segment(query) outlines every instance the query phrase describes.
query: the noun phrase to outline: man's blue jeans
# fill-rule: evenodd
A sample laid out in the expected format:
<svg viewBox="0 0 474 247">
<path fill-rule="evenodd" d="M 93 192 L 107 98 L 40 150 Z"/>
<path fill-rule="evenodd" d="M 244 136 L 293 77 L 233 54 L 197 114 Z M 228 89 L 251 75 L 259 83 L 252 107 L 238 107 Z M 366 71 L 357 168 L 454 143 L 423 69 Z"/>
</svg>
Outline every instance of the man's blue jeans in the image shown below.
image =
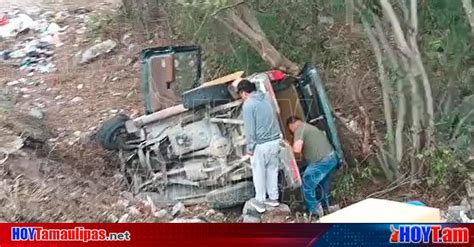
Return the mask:
<svg viewBox="0 0 474 247">
<path fill-rule="evenodd" d="M 329 205 L 330 181 L 331 175 L 335 169 L 338 161 L 336 156 L 334 152 L 329 155 L 321 160 L 313 163 L 309 163 L 303 173 L 303 192 L 306 205 L 309 212 L 316 214 L 319 208 L 321 201 L 325 207 Z M 317 190 L 321 191 L 321 195 L 319 198 L 315 195 Z"/>
</svg>

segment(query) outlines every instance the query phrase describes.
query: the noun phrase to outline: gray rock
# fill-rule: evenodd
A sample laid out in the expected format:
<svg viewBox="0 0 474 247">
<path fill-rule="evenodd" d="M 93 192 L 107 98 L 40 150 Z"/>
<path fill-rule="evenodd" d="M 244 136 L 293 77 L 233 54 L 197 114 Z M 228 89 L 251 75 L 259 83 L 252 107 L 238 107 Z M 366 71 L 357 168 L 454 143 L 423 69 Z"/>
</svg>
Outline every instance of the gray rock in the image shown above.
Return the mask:
<svg viewBox="0 0 474 247">
<path fill-rule="evenodd" d="M 291 211 L 288 205 L 284 204 L 280 204 L 280 205 L 276 207 L 272 207 L 268 206 L 266 208 L 266 212 L 262 215 L 262 219 L 261 217 L 263 223 L 282 223 L 287 222 L 287 220 L 291 218 Z"/>
<path fill-rule="evenodd" d="M 172 216 L 176 216 L 179 213 L 181 213 L 185 211 L 185 205 L 181 202 L 179 202 L 173 206 L 171 214 Z"/>
<path fill-rule="evenodd" d="M 88 63 L 97 58 L 103 55 L 111 52 L 117 45 L 116 41 L 111 40 L 107 40 L 105 41 L 100 43 L 93 46 L 89 48 L 82 54 L 80 64 L 84 64 Z"/>
<path fill-rule="evenodd" d="M 78 103 L 83 101 L 84 100 L 80 97 L 76 97 L 72 99 L 71 102 L 72 103 Z"/>
<path fill-rule="evenodd" d="M 461 211 L 466 212 L 469 210 L 464 206 L 449 206 L 447 211 L 446 212 L 446 219 L 448 223 L 460 223 L 462 222 L 461 215 Z"/>
<path fill-rule="evenodd" d="M 39 119 L 43 119 L 44 117 L 44 113 L 39 109 L 35 107 L 36 108 L 32 108 L 29 112 L 29 115 L 35 118 Z"/>
<path fill-rule="evenodd" d="M 288 205 L 281 203 L 280 204 L 280 205 L 276 207 L 266 206 L 266 210 L 265 215 L 268 212 L 278 212 L 287 213 L 291 213 L 291 211 Z"/>
<path fill-rule="evenodd" d="M 261 221 L 260 217 L 256 217 L 251 215 L 243 215 L 243 221 L 241 222 L 246 223 L 260 223 Z"/>
<path fill-rule="evenodd" d="M 244 205 L 242 212 L 242 215 L 248 215 L 256 217 L 260 217 L 261 215 L 250 203 L 250 201 L 247 201 Z"/>
</svg>

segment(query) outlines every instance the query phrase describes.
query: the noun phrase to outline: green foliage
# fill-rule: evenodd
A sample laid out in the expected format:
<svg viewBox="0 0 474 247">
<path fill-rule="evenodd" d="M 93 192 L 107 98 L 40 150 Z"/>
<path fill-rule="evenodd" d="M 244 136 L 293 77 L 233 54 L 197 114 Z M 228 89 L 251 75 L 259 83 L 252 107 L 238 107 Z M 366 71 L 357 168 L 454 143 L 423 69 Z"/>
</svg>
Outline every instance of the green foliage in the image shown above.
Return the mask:
<svg viewBox="0 0 474 247">
<path fill-rule="evenodd" d="M 331 192 L 333 198 L 337 201 L 342 201 L 346 199 L 346 198 L 350 198 L 354 196 L 355 194 L 355 178 L 353 173 L 349 172 L 348 172 L 341 175 L 332 183 L 333 185 L 333 189 Z"/>
<path fill-rule="evenodd" d="M 442 92 L 446 90 L 448 85 L 447 81 L 451 81 L 455 83 L 454 87 L 459 89 L 461 95 L 467 95 L 474 92 L 474 84 L 470 83 L 466 83 L 465 71 L 468 71 L 474 58 L 474 54 L 472 40 L 474 35 L 472 34 L 463 9 L 461 1 L 430 0 L 432 1 L 425 1 L 419 10 L 420 30 L 420 36 L 422 40 L 422 46 L 429 68 L 432 72 L 430 77 L 435 78 L 433 87 L 435 91 Z"/>
<path fill-rule="evenodd" d="M 339 201 L 346 201 L 351 198 L 353 198 L 361 192 L 356 189 L 365 186 L 373 181 L 376 177 L 383 176 L 381 171 L 376 166 L 372 166 L 364 164 L 365 167 L 360 170 L 358 169 L 352 169 L 346 170 L 341 174 L 336 175 L 332 184 L 332 188 L 331 195 L 334 200 Z"/>
<path fill-rule="evenodd" d="M 439 147 L 434 150 L 425 152 L 424 154 L 420 154 L 418 158 L 425 160 L 429 164 L 428 169 L 429 175 L 426 179 L 428 186 L 435 186 L 442 189 L 448 189 L 452 186 L 456 186 L 466 178 L 467 178 L 467 170 L 466 166 L 460 156 L 459 152 L 457 152 L 453 149 L 448 147 Z"/>
<path fill-rule="evenodd" d="M 100 36 L 102 31 L 108 25 L 113 21 L 113 17 L 110 15 L 92 15 L 87 23 L 87 36 L 90 38 L 96 38 Z"/>
<path fill-rule="evenodd" d="M 121 32 L 124 27 L 123 23 L 125 23 L 126 18 L 126 13 L 121 11 L 117 11 L 110 14 L 103 14 L 91 15 L 90 18 L 86 24 L 86 32 L 87 38 L 92 39 L 100 38 L 104 39 L 111 38 L 120 38 L 118 37 L 111 37 L 121 33 Z"/>
</svg>

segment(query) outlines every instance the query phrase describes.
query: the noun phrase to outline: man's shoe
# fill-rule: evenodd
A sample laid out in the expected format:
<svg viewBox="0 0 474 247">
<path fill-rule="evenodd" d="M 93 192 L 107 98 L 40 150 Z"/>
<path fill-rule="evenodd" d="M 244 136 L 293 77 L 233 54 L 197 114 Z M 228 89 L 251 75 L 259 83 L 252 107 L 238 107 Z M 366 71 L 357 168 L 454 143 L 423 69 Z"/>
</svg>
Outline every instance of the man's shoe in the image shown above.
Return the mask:
<svg viewBox="0 0 474 247">
<path fill-rule="evenodd" d="M 262 202 L 259 201 L 254 198 L 255 199 L 251 199 L 250 204 L 251 205 L 253 206 L 258 213 L 264 213 L 266 211 L 265 206 Z"/>
<path fill-rule="evenodd" d="M 277 207 L 281 204 L 276 200 L 270 200 L 268 199 L 264 201 L 264 204 L 272 207 Z"/>
</svg>

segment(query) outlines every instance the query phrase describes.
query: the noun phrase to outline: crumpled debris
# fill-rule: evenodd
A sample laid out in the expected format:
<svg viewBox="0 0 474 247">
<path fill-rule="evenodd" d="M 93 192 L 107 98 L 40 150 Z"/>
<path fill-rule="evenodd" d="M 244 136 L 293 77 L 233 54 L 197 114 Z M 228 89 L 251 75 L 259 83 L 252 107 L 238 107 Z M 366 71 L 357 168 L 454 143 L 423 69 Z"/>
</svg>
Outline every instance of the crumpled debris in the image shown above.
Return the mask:
<svg viewBox="0 0 474 247">
<path fill-rule="evenodd" d="M 6 50 L 0 51 L 0 62 L 19 66 L 21 70 L 31 75 L 35 73 L 47 73 L 56 71 L 56 67 L 52 61 L 55 53 L 54 48 L 59 47 L 63 45 L 60 36 L 69 26 L 60 27 L 49 15 L 39 15 L 40 19 L 34 20 L 28 15 L 20 12 L 18 9 L 7 14 L 4 18 L 8 18 L 8 23 L 0 26 L 0 38 L 15 38 L 19 41 L 13 46 Z M 31 31 L 28 36 L 21 36 L 21 38 L 17 35 L 27 30 Z"/>
<path fill-rule="evenodd" d="M 99 57 L 112 51 L 117 45 L 116 41 L 111 40 L 107 40 L 103 42 L 102 42 L 91 47 L 85 51 L 82 55 L 81 59 L 80 64 L 85 64 Z"/>
<path fill-rule="evenodd" d="M 36 26 L 36 22 L 34 22 L 32 18 L 25 14 L 18 14 L 18 16 L 9 20 L 6 24 L 0 26 L 0 37 L 5 38 L 14 37 L 23 32 L 29 29 L 34 29 Z M 9 18 L 5 16 L 4 16 L 3 18 Z"/>
</svg>

